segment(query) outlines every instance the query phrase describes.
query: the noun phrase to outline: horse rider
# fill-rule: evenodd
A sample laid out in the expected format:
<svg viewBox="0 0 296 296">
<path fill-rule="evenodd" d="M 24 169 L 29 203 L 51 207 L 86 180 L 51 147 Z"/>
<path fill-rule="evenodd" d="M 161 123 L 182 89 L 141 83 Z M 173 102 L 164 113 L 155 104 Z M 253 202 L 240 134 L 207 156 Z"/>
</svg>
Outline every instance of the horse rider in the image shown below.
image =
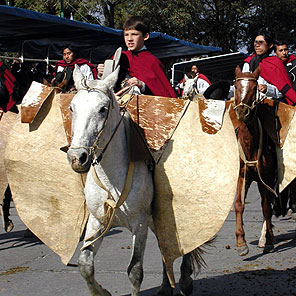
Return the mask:
<svg viewBox="0 0 296 296">
<path fill-rule="evenodd" d="M 168 79 L 165 73 L 163 64 L 150 52 L 147 49 L 144 43 L 149 39 L 149 31 L 148 27 L 142 18 L 134 16 L 132 16 L 125 22 L 123 27 L 125 43 L 128 50 L 122 52 L 120 60 L 120 69 L 118 81 L 116 87 L 117 90 L 124 86 L 137 87 L 138 93 L 157 96 L 170 97 L 177 97 L 177 96 Z M 98 71 L 100 77 L 104 72 L 104 64 L 98 64 Z"/>
<path fill-rule="evenodd" d="M 296 56 L 292 54 L 289 54 L 288 43 L 284 41 L 280 40 L 277 40 L 274 45 L 274 50 L 275 54 L 283 63 L 287 71 L 292 83 L 293 89 L 296 90 Z"/>
<path fill-rule="evenodd" d="M 204 94 L 204 93 L 209 86 L 211 85 L 211 81 L 203 74 L 199 72 L 199 69 L 197 65 L 196 64 L 192 65 L 191 70 L 191 71 L 185 75 L 188 77 L 184 77 L 177 86 L 179 88 L 179 92 L 181 96 L 183 91 L 186 80 L 186 78 L 196 79 L 196 88 L 200 94 Z"/>
<path fill-rule="evenodd" d="M 86 60 L 78 57 L 78 50 L 71 45 L 67 45 L 62 48 L 63 59 L 57 62 L 55 66 L 55 71 L 54 73 L 55 77 L 52 81 L 52 86 L 56 86 L 61 88 L 63 92 L 66 92 L 75 90 L 73 78 L 73 71 L 76 63 L 79 66 L 81 71 L 86 79 L 87 80 L 92 80 L 97 79 L 97 70 L 95 66 Z"/>
<path fill-rule="evenodd" d="M 254 41 L 254 47 L 255 53 L 247 58 L 246 57 L 242 72 L 253 72 L 260 64 L 260 75 L 258 79 L 258 90 L 263 93 L 267 96 L 281 101 L 294 106 L 296 103 L 296 92 L 293 90 L 291 81 L 282 62 L 275 56 L 270 56 L 273 49 L 274 44 L 274 40 L 272 35 L 268 31 L 260 30 Z"/>
</svg>

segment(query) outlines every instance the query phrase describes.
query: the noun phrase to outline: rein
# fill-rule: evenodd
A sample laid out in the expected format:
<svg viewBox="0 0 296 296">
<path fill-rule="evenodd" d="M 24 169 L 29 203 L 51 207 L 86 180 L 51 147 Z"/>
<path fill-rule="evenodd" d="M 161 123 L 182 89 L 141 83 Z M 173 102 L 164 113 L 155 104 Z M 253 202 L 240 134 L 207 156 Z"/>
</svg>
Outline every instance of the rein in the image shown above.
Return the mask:
<svg viewBox="0 0 296 296">
<path fill-rule="evenodd" d="M 242 189 L 241 191 L 242 201 L 244 205 L 245 197 L 245 187 L 247 167 L 256 167 L 259 178 L 263 185 L 271 192 L 277 197 L 278 197 L 278 195 L 274 189 L 273 189 L 264 182 L 261 176 L 260 170 L 259 167 L 259 161 L 261 157 L 262 152 L 263 140 L 263 133 L 262 126 L 261 122 L 257 116 L 258 125 L 259 129 L 259 145 L 257 153 L 257 159 L 252 161 L 248 160 L 247 159 L 240 142 L 238 138 L 239 154 L 241 159 L 244 163 L 244 175 Z M 262 93 L 257 90 L 255 100 L 253 101 L 251 106 L 250 106 L 246 104 L 241 101 L 238 105 L 234 105 L 233 108 L 234 110 L 238 108 L 240 106 L 246 107 L 248 111 L 247 117 L 251 112 L 265 97 Z M 236 78 L 236 82 L 240 80 L 251 81 L 256 81 L 257 84 L 257 79 L 252 77 L 242 77 L 240 78 Z"/>
<path fill-rule="evenodd" d="M 85 243 L 81 249 L 82 250 L 86 248 L 102 237 L 108 232 L 111 227 L 112 223 L 119 208 L 125 201 L 131 189 L 133 183 L 134 169 L 134 162 L 129 160 L 129 164 L 126 177 L 124 186 L 122 191 L 116 203 L 115 199 L 112 195 L 110 191 L 104 186 L 99 177 L 96 171 L 95 167 L 102 159 L 103 155 L 117 131 L 119 126 L 123 120 L 126 112 L 126 107 L 131 99 L 133 98 L 133 94 L 129 100 L 125 103 L 121 117 L 108 141 L 105 146 L 97 157 L 95 157 L 96 151 L 98 144 L 99 139 L 107 123 L 110 113 L 111 106 L 113 109 L 113 97 L 111 98 L 112 102 L 112 106 L 109 105 L 108 113 L 102 128 L 99 132 L 97 137 L 94 143 L 91 147 L 74 147 L 74 149 L 85 148 L 89 151 L 89 154 L 93 154 L 94 159 L 92 163 L 92 176 L 96 184 L 105 191 L 106 191 L 108 195 L 107 199 L 104 204 L 104 216 L 100 218 L 101 222 L 101 225 L 96 232 L 92 234 L 88 237 L 84 239 Z M 126 123 L 125 125 L 126 134 L 127 140 L 127 144 L 128 156 L 130 149 L 129 133 Z M 100 89 L 92 88 L 86 85 L 87 90 L 96 91 L 101 91 Z M 96 237 L 95 236 L 99 233 L 101 234 Z M 103 92 L 105 94 L 108 96 L 108 94 Z"/>
</svg>

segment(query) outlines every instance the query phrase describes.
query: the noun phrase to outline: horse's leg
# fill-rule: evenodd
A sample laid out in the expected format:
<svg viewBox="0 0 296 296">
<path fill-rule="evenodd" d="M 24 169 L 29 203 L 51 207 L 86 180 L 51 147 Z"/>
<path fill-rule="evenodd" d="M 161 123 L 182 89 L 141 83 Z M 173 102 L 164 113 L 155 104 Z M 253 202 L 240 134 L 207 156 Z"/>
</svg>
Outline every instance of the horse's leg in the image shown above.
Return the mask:
<svg viewBox="0 0 296 296">
<path fill-rule="evenodd" d="M 290 197 L 289 204 L 289 208 L 290 208 L 292 212 L 291 215 L 293 220 L 296 220 L 296 181 L 294 180 L 290 186 L 290 194 L 289 199 Z"/>
<path fill-rule="evenodd" d="M 164 261 L 162 260 L 163 269 L 163 273 L 162 282 L 160 288 L 157 293 L 157 296 L 172 296 L 173 294 L 173 290 L 175 290 L 171 287 L 169 279 L 167 275 L 166 268 Z M 149 224 L 149 227 L 156 237 L 156 234 L 154 224 L 151 217 Z"/>
<path fill-rule="evenodd" d="M 194 287 L 193 284 L 193 280 L 191 277 L 191 276 L 193 272 L 193 267 L 192 260 L 190 252 L 189 254 L 184 255 L 182 261 L 180 269 L 181 272 L 181 276 L 179 280 L 180 289 L 182 294 L 183 295 L 188 296 L 186 295 L 191 295 L 192 292 Z"/>
<path fill-rule="evenodd" d="M 4 227 L 6 232 L 10 232 L 14 228 L 14 224 L 13 223 L 9 217 L 10 204 L 12 199 L 12 196 L 11 191 L 9 185 L 8 185 L 5 192 L 3 200 L 3 206 L 2 204 L 4 222 Z"/>
<path fill-rule="evenodd" d="M 244 175 L 241 171 L 238 180 L 236 196 L 235 205 L 236 227 L 235 236 L 236 234 L 236 241 L 237 251 L 240 256 L 244 256 L 248 254 L 249 250 L 245 238 L 245 234 L 243 226 L 244 201 L 242 201 L 242 189 L 243 185 Z M 247 192 L 251 182 L 245 180 L 245 185 L 244 192 L 245 190 L 245 195 L 243 198 L 245 199 Z"/>
<path fill-rule="evenodd" d="M 143 261 L 145 248 L 147 239 L 148 227 L 147 221 L 137 221 L 136 226 L 132 230 L 133 236 L 132 253 L 130 262 L 127 270 L 128 276 L 132 285 L 132 291 L 131 296 L 138 296 L 140 291 L 140 287 L 143 280 Z"/>
<path fill-rule="evenodd" d="M 98 239 L 94 244 L 89 246 L 83 250 L 82 250 L 79 258 L 78 263 L 79 270 L 84 279 L 85 279 L 90 292 L 91 296 L 111 296 L 111 294 L 106 290 L 102 288 L 102 286 L 97 283 L 94 276 L 94 258 L 102 242 L 102 239 Z M 87 223 L 87 228 L 85 237 L 89 236 L 93 233 L 99 228 L 100 224 L 94 217 L 91 213 L 89 219 Z"/>
<path fill-rule="evenodd" d="M 266 225 L 266 221 L 264 220 L 261 231 L 260 237 L 258 243 L 258 247 L 260 248 L 264 248 L 266 244 L 266 229 L 267 231 Z"/>
<path fill-rule="evenodd" d="M 267 188 L 260 182 L 258 184 L 259 191 L 261 195 L 261 203 L 264 217 L 266 225 L 266 241 L 263 252 L 266 253 L 270 251 L 274 248 L 273 241 L 274 237 L 272 227 L 272 221 L 271 223 L 272 213 L 271 200 L 273 197 L 271 192 L 269 192 Z"/>
</svg>

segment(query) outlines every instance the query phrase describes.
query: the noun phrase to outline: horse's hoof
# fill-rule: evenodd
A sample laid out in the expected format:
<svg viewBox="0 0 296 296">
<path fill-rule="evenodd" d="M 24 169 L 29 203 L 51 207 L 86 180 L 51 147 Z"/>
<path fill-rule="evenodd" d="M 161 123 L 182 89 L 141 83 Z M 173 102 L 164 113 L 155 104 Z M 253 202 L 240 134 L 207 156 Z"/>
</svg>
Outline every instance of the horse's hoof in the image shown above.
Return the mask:
<svg viewBox="0 0 296 296">
<path fill-rule="evenodd" d="M 258 243 L 258 248 L 265 248 L 266 240 L 262 240 L 260 239 Z"/>
<path fill-rule="evenodd" d="M 4 227 L 6 232 L 11 232 L 13 230 L 14 226 L 13 222 L 9 219 L 5 221 L 5 226 Z"/>
<path fill-rule="evenodd" d="M 169 285 L 162 285 L 159 291 L 157 292 L 156 296 L 173 296 L 173 291 L 174 289 Z"/>
<path fill-rule="evenodd" d="M 246 243 L 246 245 L 237 247 L 237 251 L 239 255 L 240 256 L 244 256 L 248 254 L 249 253 L 249 249 L 247 245 Z"/>
<path fill-rule="evenodd" d="M 296 213 L 294 212 L 291 214 L 291 218 L 295 221 L 296 221 Z"/>
<path fill-rule="evenodd" d="M 263 252 L 263 254 L 265 254 L 269 253 L 274 249 L 274 245 L 272 244 L 268 245 L 265 245 Z"/>
<path fill-rule="evenodd" d="M 184 279 L 180 278 L 179 282 L 180 286 L 181 294 L 185 296 L 188 296 L 192 294 L 194 288 L 193 281 L 191 277 L 188 277 Z"/>
</svg>

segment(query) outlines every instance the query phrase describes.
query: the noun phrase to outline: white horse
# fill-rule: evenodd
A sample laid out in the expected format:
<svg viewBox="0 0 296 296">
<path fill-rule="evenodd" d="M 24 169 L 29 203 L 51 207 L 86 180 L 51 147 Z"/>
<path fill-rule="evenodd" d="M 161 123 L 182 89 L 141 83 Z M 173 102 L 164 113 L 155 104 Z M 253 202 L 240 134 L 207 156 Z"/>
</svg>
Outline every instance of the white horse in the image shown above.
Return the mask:
<svg viewBox="0 0 296 296">
<path fill-rule="evenodd" d="M 193 78 L 189 78 L 185 73 L 184 79 L 183 86 L 184 84 L 183 91 L 183 97 L 187 98 L 192 98 L 197 94 L 203 94 L 205 91 L 210 85 L 207 81 L 198 77 L 198 75 Z"/>
<path fill-rule="evenodd" d="M 104 234 L 110 227 L 119 226 L 128 228 L 131 232 L 133 237 L 132 256 L 127 270 L 132 286 L 132 296 L 139 295 L 140 288 L 143 278 L 143 256 L 146 243 L 148 227 L 153 230 L 153 223 L 151 213 L 151 204 L 153 197 L 153 181 L 151 172 L 144 161 L 130 162 L 128 155 L 128 147 L 126 133 L 120 110 L 112 89 L 116 82 L 118 75 L 118 69 L 103 80 L 85 81 L 79 68 L 75 66 L 73 76 L 78 92 L 73 99 L 70 106 L 72 113 L 72 142 L 67 154 L 73 170 L 80 173 L 88 172 L 85 187 L 85 194 L 87 206 L 90 214 L 87 225 L 84 243 L 78 262 L 79 270 L 86 281 L 91 294 L 104 296 L 112 295 L 95 281 L 94 274 L 94 258 L 101 244 Z M 181 267 L 181 277 L 179 282 L 184 295 L 190 295 L 193 289 L 193 284 L 190 276 L 193 271 L 193 265 L 196 254 L 184 255 Z M 164 265 L 163 282 L 158 295 L 172 295 L 172 290 L 167 277 Z"/>
</svg>

